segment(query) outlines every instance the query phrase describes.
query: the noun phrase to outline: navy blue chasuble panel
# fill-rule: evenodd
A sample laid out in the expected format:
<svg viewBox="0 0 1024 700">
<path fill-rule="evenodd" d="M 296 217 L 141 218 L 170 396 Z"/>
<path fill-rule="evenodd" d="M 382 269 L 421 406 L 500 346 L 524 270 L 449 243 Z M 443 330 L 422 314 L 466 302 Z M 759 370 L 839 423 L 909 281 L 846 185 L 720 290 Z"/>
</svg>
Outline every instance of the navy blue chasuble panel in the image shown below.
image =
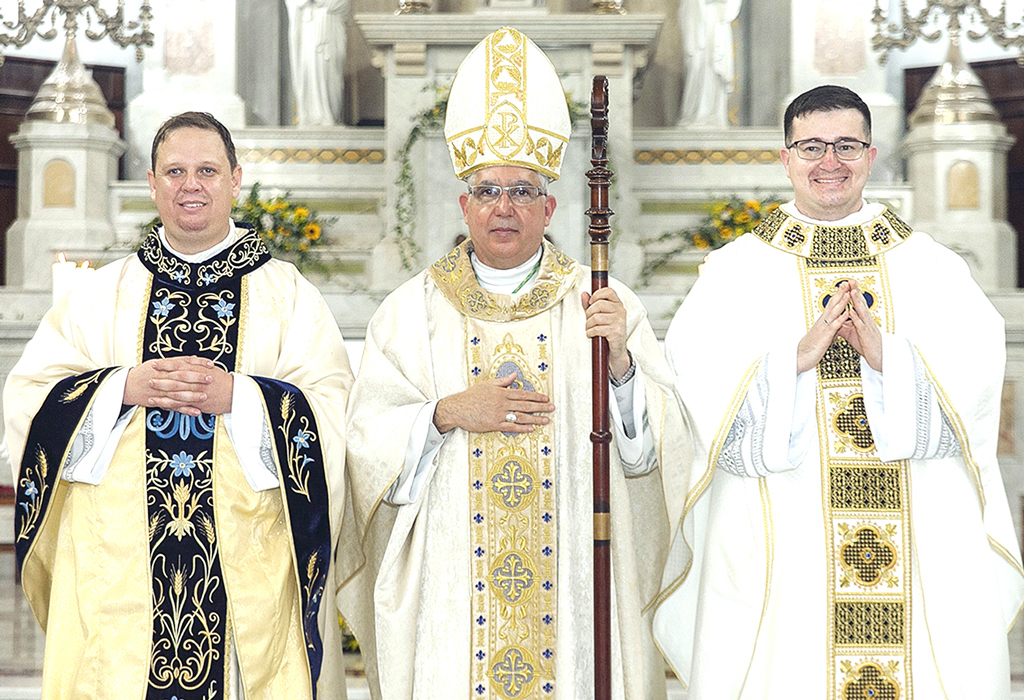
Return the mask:
<svg viewBox="0 0 1024 700">
<path fill-rule="evenodd" d="M 214 503 L 214 438 L 217 416 L 206 414 L 195 417 L 160 408 L 146 408 L 146 495 L 152 581 L 153 628 L 147 695 L 148 700 L 191 697 L 207 700 L 226 697 L 229 629 L 227 597 L 219 553 Z M 142 361 L 193 355 L 212 360 L 221 370 L 234 371 L 238 348 L 239 317 L 242 313 L 243 276 L 266 263 L 271 255 L 251 230 L 236 243 L 208 261 L 196 264 L 185 262 L 162 246 L 155 232 L 147 236 L 138 256 L 153 275 L 143 336 Z"/>
<path fill-rule="evenodd" d="M 110 367 L 68 377 L 58 382 L 50 392 L 34 418 L 30 427 L 16 485 L 15 530 L 15 549 L 18 569 L 24 574 L 24 563 L 35 541 L 48 522 L 50 509 L 56 506 L 59 514 L 59 506 L 54 497 L 60 483 L 60 474 L 73 440 L 92 403 L 94 395 L 105 379 L 118 368 Z"/>
<path fill-rule="evenodd" d="M 216 477 L 214 438 L 217 416 L 204 414 L 194 418 L 171 410 L 145 409 L 146 501 L 152 582 L 152 641 L 146 700 L 194 698 L 208 700 L 227 697 L 227 669 L 231 629 L 217 537 L 213 484 Z M 203 263 L 186 263 L 163 247 L 155 230 L 146 237 L 137 255 L 153 276 L 143 331 L 142 361 L 193 355 L 213 360 L 222 370 L 234 371 L 238 353 L 239 325 L 245 313 L 243 277 L 271 260 L 271 255 L 255 231 L 248 227 L 232 246 Z M 311 406 L 297 387 L 274 378 L 254 377 L 266 401 L 293 548 L 305 643 L 314 699 L 323 661 L 323 644 L 317 624 L 331 562 L 330 503 L 318 428 Z M 108 367 L 69 377 L 56 384 L 33 420 L 17 483 L 16 548 L 18 565 L 22 571 L 39 535 L 57 525 L 62 497 L 60 470 L 101 383 L 116 367 Z"/>
<path fill-rule="evenodd" d="M 318 428 L 312 409 L 303 393 L 290 383 L 263 377 L 252 377 L 260 388 L 271 420 L 274 444 L 280 470 L 278 474 L 282 484 L 297 567 L 303 632 L 309 664 L 314 698 L 323 660 L 323 645 L 318 626 L 319 612 L 326 588 L 328 572 L 332 561 L 329 493 Z M 327 624 L 337 624 L 329 619 Z"/>
<path fill-rule="evenodd" d="M 147 476 L 153 582 L 154 627 L 148 698 L 164 700 L 173 697 L 223 698 L 230 622 L 227 618 L 227 599 L 218 555 L 213 500 L 215 416 L 204 415 L 194 418 L 175 412 L 147 409 Z M 209 358 L 224 370 L 234 371 L 238 345 L 239 319 L 244 310 L 242 277 L 266 263 L 271 255 L 256 233 L 251 229 L 230 248 L 202 264 L 188 264 L 167 253 L 152 234 L 138 254 L 153 275 L 144 340 L 143 359 L 191 355 Z M 324 651 L 317 622 L 331 562 L 331 538 L 329 498 L 317 423 L 309 403 L 297 387 L 275 379 L 252 376 L 263 392 L 274 442 L 296 566 L 302 625 L 314 699 Z"/>
</svg>

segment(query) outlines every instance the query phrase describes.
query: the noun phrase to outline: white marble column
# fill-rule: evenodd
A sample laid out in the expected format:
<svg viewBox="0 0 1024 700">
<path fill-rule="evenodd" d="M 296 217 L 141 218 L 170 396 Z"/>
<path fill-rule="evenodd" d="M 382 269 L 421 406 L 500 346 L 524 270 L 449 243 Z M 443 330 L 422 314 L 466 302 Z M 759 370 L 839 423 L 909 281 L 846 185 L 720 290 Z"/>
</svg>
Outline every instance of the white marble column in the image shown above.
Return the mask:
<svg viewBox="0 0 1024 700">
<path fill-rule="evenodd" d="M 152 13 L 161 20 L 154 24 L 154 46 L 145 53 L 142 93 L 129 103 L 127 117 L 130 128 L 129 141 L 128 178 L 143 179 L 149 166 L 151 141 L 158 127 L 167 117 L 189 110 L 209 111 L 230 129 L 245 127 L 245 104 L 236 91 L 236 52 L 238 40 L 236 18 L 236 0 L 154 0 Z"/>
<path fill-rule="evenodd" d="M 915 188 L 913 227 L 928 232 L 940 242 L 959 253 L 968 263 L 975 279 L 986 292 L 1014 288 L 1016 284 L 1016 234 L 1006 219 L 1006 156 L 1014 141 L 1000 122 L 969 122 L 965 123 L 929 123 L 912 127 L 904 143 L 908 164 L 908 178 Z"/>
</svg>

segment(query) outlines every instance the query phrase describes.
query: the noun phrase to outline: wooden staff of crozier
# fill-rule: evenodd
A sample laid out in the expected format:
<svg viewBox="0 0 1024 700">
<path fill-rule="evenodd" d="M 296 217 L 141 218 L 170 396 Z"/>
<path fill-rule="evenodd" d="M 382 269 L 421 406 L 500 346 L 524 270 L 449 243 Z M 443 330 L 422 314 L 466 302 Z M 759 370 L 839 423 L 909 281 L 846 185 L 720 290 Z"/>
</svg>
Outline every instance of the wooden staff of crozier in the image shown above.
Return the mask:
<svg viewBox="0 0 1024 700">
<path fill-rule="evenodd" d="M 593 420 L 590 438 L 593 446 L 593 501 L 595 700 L 611 700 L 611 656 L 610 583 L 611 569 L 609 475 L 610 419 L 609 413 L 608 342 L 604 337 L 594 337 L 592 341 Z M 590 220 L 588 232 L 590 239 L 592 293 L 608 285 L 610 217 L 614 213 L 608 206 L 611 171 L 607 169 L 608 97 L 608 79 L 604 76 L 594 76 L 591 103 L 592 144 L 591 169 L 587 173 L 590 196 L 590 207 L 586 212 Z"/>
</svg>

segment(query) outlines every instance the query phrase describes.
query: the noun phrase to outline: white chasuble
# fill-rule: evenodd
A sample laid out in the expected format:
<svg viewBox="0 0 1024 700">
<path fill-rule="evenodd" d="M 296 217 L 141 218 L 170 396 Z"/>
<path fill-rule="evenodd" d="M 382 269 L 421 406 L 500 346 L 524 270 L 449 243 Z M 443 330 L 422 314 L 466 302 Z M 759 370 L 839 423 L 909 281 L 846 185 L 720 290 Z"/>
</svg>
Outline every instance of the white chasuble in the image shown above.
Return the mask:
<svg viewBox="0 0 1024 700">
<path fill-rule="evenodd" d="M 826 522 L 825 538 L 828 590 L 826 643 L 831 659 L 828 676 L 830 697 L 855 698 L 872 692 L 884 697 L 912 699 L 912 685 L 910 677 L 911 585 L 908 461 L 880 462 L 863 402 L 860 355 L 839 335 L 818 364 L 816 407 L 821 467 L 822 501 Z M 809 228 L 803 233 L 797 221 L 789 221 L 761 231 L 767 239 L 770 231 L 783 233 L 767 242 L 786 248 L 806 245 L 812 250 L 810 257 L 799 257 L 806 329 L 815 324 L 841 282 L 857 279 L 874 322 L 885 332 L 893 332 L 893 308 L 883 257 L 878 254 L 911 234 L 898 220 L 880 219 L 874 237 L 866 239 L 860 227 Z"/>
<path fill-rule="evenodd" d="M 557 610 L 557 475 L 554 468 L 555 420 L 526 433 L 486 432 L 469 435 L 470 544 L 472 615 L 470 619 L 472 663 L 471 692 L 473 697 L 511 699 L 550 696 L 555 688 L 555 669 Z M 466 316 L 467 385 L 514 375 L 513 388 L 550 395 L 556 370 L 551 350 L 551 316 L 542 312 L 559 303 L 576 281 L 578 269 L 572 261 L 552 248 L 535 286 L 519 299 L 487 293 L 477 283 L 468 255 L 458 248 L 430 270 L 439 290 Z"/>
<path fill-rule="evenodd" d="M 694 700 L 731 700 L 787 697 L 793 692 L 836 700 L 876 698 L 974 700 L 1009 696 L 1007 633 L 1024 601 L 1024 577 L 996 454 L 1004 355 L 1003 322 L 956 255 L 909 227 L 881 205 L 865 205 L 863 211 L 834 224 L 804 220 L 786 204 L 751 233 L 711 255 L 665 337 L 680 395 L 694 419 L 700 450 L 653 622 L 656 640 Z M 796 374 L 795 351 L 800 340 L 818 319 L 839 282 L 856 278 L 884 341 L 908 344 L 917 363 L 899 414 L 872 413 L 864 359 L 838 336 L 810 377 Z M 813 382 L 814 415 L 807 430 L 794 416 L 807 378 Z M 947 439 L 928 432 L 937 424 L 955 436 L 956 447 L 922 458 L 926 445 Z M 911 448 L 883 459 L 873 430 Z M 752 290 L 763 295 L 767 310 L 748 313 Z M 894 376 L 900 365 L 887 351 L 885 369 Z M 901 383 L 888 375 L 882 393 Z M 942 416 L 927 408 L 934 395 Z M 713 358 L 714 372 L 697 370 Z"/>
<path fill-rule="evenodd" d="M 517 297 L 485 291 L 474 277 L 467 242 L 390 294 L 372 318 L 349 412 L 348 466 L 355 517 L 364 531 L 365 564 L 339 590 L 338 605 L 360 641 L 372 695 L 386 699 L 446 700 L 459 698 L 582 700 L 593 697 L 593 521 L 591 416 L 591 344 L 579 295 L 590 286 L 586 270 L 547 243 L 532 287 Z M 614 446 L 611 450 L 612 646 L 612 698 L 656 699 L 665 697 L 664 664 L 656 650 L 643 609 L 655 596 L 668 545 L 668 513 L 679 513 L 690 454 L 689 431 L 672 392 L 670 374 L 636 295 L 612 281 L 627 310 L 627 344 L 643 375 L 643 390 L 659 468 L 627 479 Z M 515 375 L 515 386 L 547 395 L 555 407 L 549 424 L 524 434 L 474 433 L 456 428 L 446 435 L 417 500 L 397 506 L 383 500 L 405 464 L 409 434 L 423 406 L 492 378 Z"/>
</svg>

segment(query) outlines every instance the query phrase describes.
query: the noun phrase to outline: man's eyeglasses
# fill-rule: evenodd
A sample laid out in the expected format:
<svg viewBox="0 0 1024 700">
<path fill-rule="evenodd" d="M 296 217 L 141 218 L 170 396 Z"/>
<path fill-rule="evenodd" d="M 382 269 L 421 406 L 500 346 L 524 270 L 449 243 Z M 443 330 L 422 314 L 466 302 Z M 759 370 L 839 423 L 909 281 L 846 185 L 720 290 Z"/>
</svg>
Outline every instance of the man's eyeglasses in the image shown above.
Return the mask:
<svg viewBox="0 0 1024 700">
<path fill-rule="evenodd" d="M 506 187 L 494 185 L 480 185 L 467 188 L 469 193 L 479 204 L 488 205 L 496 203 L 501 197 L 503 192 L 507 192 L 513 204 L 523 206 L 533 204 L 540 196 L 548 194 L 541 187 L 532 185 L 513 185 Z"/>
<path fill-rule="evenodd" d="M 818 160 L 824 157 L 828 146 L 832 146 L 835 155 L 839 160 L 850 161 L 860 159 L 870 144 L 854 139 L 841 139 L 834 142 L 827 142 L 816 139 L 806 139 L 789 144 L 787 148 L 796 149 L 798 156 L 804 160 Z"/>
</svg>

